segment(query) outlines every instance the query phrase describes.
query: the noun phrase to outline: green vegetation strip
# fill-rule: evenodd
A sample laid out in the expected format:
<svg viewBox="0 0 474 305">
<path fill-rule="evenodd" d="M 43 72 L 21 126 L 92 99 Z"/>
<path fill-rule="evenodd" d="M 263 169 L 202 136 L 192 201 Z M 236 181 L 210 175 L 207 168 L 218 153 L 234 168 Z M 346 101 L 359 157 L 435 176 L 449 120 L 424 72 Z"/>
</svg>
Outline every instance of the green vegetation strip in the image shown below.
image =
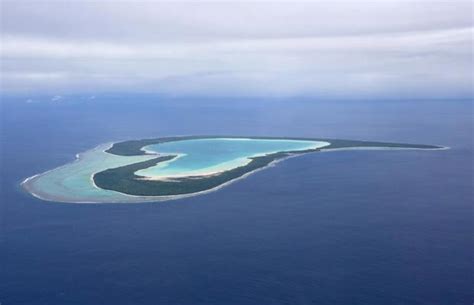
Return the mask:
<svg viewBox="0 0 474 305">
<path fill-rule="evenodd" d="M 191 136 L 169 137 L 150 139 L 131 140 L 117 143 L 114 143 L 112 147 L 105 152 L 117 155 L 124 156 L 146 155 L 147 153 L 141 149 L 146 146 L 151 145 L 168 142 L 185 140 L 200 139 L 225 138 L 233 138 L 237 139 L 242 138 L 276 140 L 291 140 L 314 141 L 319 141 L 330 142 L 329 146 L 324 147 L 324 149 L 359 147 L 375 147 L 400 148 L 436 149 L 441 147 L 432 145 L 414 144 L 407 144 L 384 142 L 365 141 L 347 140 L 337 139 L 319 138 L 283 137 L 258 137 L 250 136 L 252 137 L 238 136 L 213 135 L 211 136 Z"/>
<path fill-rule="evenodd" d="M 224 183 L 242 176 L 247 173 L 263 167 L 267 165 L 271 162 L 289 155 L 289 153 L 277 153 L 264 156 L 251 158 L 251 162 L 244 166 L 239 167 L 213 175 L 202 177 L 191 177 L 179 178 L 171 180 L 144 180 L 144 177 L 133 174 L 137 171 L 153 166 L 160 162 L 169 161 L 177 156 L 172 156 L 160 157 L 146 161 L 132 164 L 125 166 L 106 170 L 95 174 L 93 178 L 96 185 L 101 188 L 116 191 L 130 195 L 143 196 L 166 196 L 196 193 L 214 188 Z"/>
<path fill-rule="evenodd" d="M 299 154 L 319 151 L 320 149 L 311 149 L 303 151 L 282 152 L 251 158 L 251 162 L 244 166 L 239 167 L 213 175 L 196 177 L 185 177 L 166 180 L 148 180 L 144 177 L 134 174 L 139 170 L 148 168 L 154 166 L 158 163 L 168 161 L 176 157 L 175 155 L 161 156 L 153 159 L 103 171 L 95 174 L 93 178 L 96 185 L 100 188 L 137 196 L 167 196 L 189 194 L 209 190 L 230 181 L 242 176 L 257 169 L 265 167 L 273 161 L 283 158 L 292 154 Z M 134 140 L 116 143 L 109 149 L 106 152 L 117 155 L 123 156 L 146 155 L 147 153 L 141 149 L 149 145 L 157 144 L 166 142 L 195 139 L 218 138 L 241 138 L 264 139 L 299 140 L 320 141 L 330 142 L 329 146 L 322 147 L 321 149 L 329 149 L 360 147 L 408 148 L 423 149 L 436 149 L 441 147 L 430 145 L 406 144 L 394 143 L 330 139 L 255 137 L 215 136 L 186 136 L 184 137 L 171 137 L 154 139 Z"/>
</svg>

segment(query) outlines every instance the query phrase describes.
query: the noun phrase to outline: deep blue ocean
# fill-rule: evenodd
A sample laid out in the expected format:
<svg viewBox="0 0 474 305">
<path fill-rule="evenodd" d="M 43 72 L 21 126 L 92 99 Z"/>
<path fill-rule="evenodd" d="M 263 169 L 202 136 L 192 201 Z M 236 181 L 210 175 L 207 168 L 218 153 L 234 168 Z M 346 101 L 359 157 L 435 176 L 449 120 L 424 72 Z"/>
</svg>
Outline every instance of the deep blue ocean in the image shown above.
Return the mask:
<svg viewBox="0 0 474 305">
<path fill-rule="evenodd" d="M 357 305 L 424 304 L 471 305 L 473 300 L 473 101 L 449 100 L 325 101 L 305 99 L 273 100 L 229 99 L 168 99 L 150 96 L 109 96 L 89 100 L 78 96 L 55 102 L 24 103 L 25 99 L 3 98 L 1 108 L 0 305 L 138 305 L 142 304 L 189 305 L 346 304 Z M 310 154 L 287 160 L 218 191 L 197 197 L 161 203 L 84 205 L 43 202 L 24 193 L 18 185 L 24 178 L 74 160 L 75 154 L 105 142 L 171 135 L 227 135 L 321 137 L 404 142 L 451 146 L 451 151 L 347 151 Z"/>
</svg>

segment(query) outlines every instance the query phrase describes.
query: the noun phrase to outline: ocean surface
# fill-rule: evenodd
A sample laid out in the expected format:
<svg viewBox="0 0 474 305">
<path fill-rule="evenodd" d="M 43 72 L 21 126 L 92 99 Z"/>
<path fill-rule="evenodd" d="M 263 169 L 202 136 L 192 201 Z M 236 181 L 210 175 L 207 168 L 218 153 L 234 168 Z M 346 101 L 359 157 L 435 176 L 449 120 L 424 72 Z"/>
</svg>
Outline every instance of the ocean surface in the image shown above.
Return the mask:
<svg viewBox="0 0 474 305">
<path fill-rule="evenodd" d="M 0 274 L 0 304 L 5 305 L 27 305 L 163 304 L 167 305 L 324 304 L 376 305 L 399 304 L 473 304 L 473 101 L 450 100 L 356 101 L 217 99 L 190 99 L 173 100 L 150 96 L 98 96 L 93 100 L 78 96 L 65 98 L 60 102 L 49 102 L 50 97 L 34 98 L 41 102 L 25 103 L 26 98 L 3 98 L 1 103 Z M 450 146 L 450 151 L 345 151 L 309 154 L 287 160 L 215 192 L 196 197 L 158 203 L 89 205 L 45 202 L 30 196 L 18 185 L 25 178 L 74 160 L 75 155 L 103 143 L 129 139 L 179 135 L 219 135 L 341 138 Z"/>
</svg>

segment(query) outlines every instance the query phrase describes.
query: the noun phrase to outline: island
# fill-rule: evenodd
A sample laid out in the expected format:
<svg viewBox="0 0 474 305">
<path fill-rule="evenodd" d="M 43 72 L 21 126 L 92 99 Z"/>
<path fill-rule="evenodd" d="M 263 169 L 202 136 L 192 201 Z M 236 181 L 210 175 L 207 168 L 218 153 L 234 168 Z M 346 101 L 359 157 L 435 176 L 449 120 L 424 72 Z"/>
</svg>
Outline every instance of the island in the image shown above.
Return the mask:
<svg viewBox="0 0 474 305">
<path fill-rule="evenodd" d="M 197 195 L 218 189 L 235 181 L 287 158 L 309 153 L 353 149 L 419 149 L 423 150 L 444 149 L 445 147 L 431 145 L 316 138 L 290 137 L 201 136 L 181 136 L 150 139 L 131 140 L 101 145 L 82 154 L 78 154 L 75 161 L 44 173 L 27 178 L 22 182 L 22 186 L 31 194 L 41 199 L 52 201 L 82 203 L 100 203 L 162 201 Z"/>
</svg>

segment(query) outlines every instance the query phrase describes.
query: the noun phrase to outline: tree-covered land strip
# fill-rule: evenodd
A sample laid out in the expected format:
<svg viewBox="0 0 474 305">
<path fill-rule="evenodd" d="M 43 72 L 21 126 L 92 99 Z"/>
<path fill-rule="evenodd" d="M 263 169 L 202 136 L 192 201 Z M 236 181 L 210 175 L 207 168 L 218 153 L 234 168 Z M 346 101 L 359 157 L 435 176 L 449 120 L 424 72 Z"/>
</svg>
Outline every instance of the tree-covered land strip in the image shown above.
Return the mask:
<svg viewBox="0 0 474 305">
<path fill-rule="evenodd" d="M 376 147 L 399 148 L 435 149 L 441 147 L 432 145 L 414 144 L 395 143 L 385 142 L 361 141 L 337 139 L 317 138 L 303 138 L 299 137 L 295 138 L 290 137 L 286 138 L 280 137 L 256 137 L 234 136 L 183 136 L 179 137 L 170 137 L 151 139 L 132 140 L 116 143 L 109 149 L 106 152 L 117 155 L 124 156 L 146 155 L 146 152 L 141 149 L 145 146 L 167 142 L 193 139 L 226 138 L 247 138 L 258 139 L 281 140 L 326 141 L 330 143 L 330 145 L 323 148 L 324 149 L 359 147 Z"/>
<path fill-rule="evenodd" d="M 96 185 L 101 188 L 116 191 L 130 195 L 143 196 L 164 196 L 186 194 L 194 193 L 211 189 L 224 183 L 242 176 L 247 173 L 266 166 L 273 161 L 288 156 L 291 152 L 280 152 L 269 155 L 251 158 L 251 162 L 244 166 L 239 167 L 213 175 L 202 177 L 191 177 L 179 178 L 171 180 L 147 180 L 142 177 L 134 174 L 136 171 L 156 165 L 157 163 L 167 161 L 172 159 L 176 156 L 170 156 L 160 157 L 153 159 L 116 168 L 106 170 L 95 174 L 93 178 Z"/>
<path fill-rule="evenodd" d="M 96 185 L 100 188 L 138 196 L 165 196 L 189 194 L 208 190 L 240 177 L 255 170 L 266 166 L 273 161 L 277 160 L 292 154 L 299 154 L 328 149 L 334 149 L 360 147 L 408 148 L 425 149 L 435 149 L 440 147 L 431 145 L 407 144 L 384 142 L 361 141 L 334 139 L 295 138 L 216 136 L 183 136 L 152 139 L 134 140 L 115 143 L 107 152 L 112 154 L 124 156 L 144 155 L 148 153 L 142 150 L 145 146 L 173 141 L 213 138 L 239 138 L 293 140 L 324 141 L 331 144 L 318 149 L 310 149 L 306 150 L 281 152 L 250 158 L 251 162 L 246 165 L 218 173 L 213 175 L 182 177 L 170 179 L 154 180 L 134 174 L 140 170 L 154 166 L 160 162 L 170 161 L 177 156 L 172 155 L 162 156 L 149 160 L 103 171 L 95 174 L 93 178 Z"/>
</svg>

